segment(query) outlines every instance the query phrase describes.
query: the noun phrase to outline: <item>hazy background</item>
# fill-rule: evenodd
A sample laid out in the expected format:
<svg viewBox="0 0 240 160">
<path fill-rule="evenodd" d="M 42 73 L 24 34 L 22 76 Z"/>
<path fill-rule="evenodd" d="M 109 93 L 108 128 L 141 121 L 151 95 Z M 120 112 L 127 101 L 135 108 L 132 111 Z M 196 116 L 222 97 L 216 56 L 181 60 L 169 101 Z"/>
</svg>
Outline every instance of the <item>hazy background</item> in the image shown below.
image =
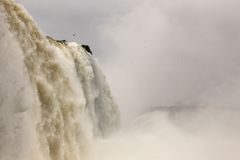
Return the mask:
<svg viewBox="0 0 240 160">
<path fill-rule="evenodd" d="M 94 53 L 98 58 L 103 67 L 113 92 L 122 112 L 123 121 L 127 121 L 135 115 L 150 108 L 164 106 L 180 105 L 228 108 L 239 108 L 240 101 L 238 100 L 240 95 L 239 75 L 240 69 L 240 20 L 238 15 L 240 14 L 240 2 L 236 0 L 122 0 L 115 1 L 111 0 L 92 1 L 78 0 L 65 1 L 61 0 L 43 0 L 39 1 L 25 0 L 18 0 L 16 1 L 24 5 L 39 25 L 43 32 L 57 39 L 64 39 L 90 45 Z"/>
<path fill-rule="evenodd" d="M 36 21 L 44 33 L 58 39 L 64 39 L 90 45 L 92 49 L 102 66 L 115 98 L 120 107 L 123 124 L 124 128 L 108 139 L 99 139 L 93 146 L 95 154 L 91 154 L 94 160 L 201 160 L 239 160 L 240 134 L 240 53 L 240 2 L 236 0 L 120 0 L 116 1 L 110 0 L 93 1 L 75 0 L 68 1 L 58 0 L 43 0 L 39 1 L 25 0 L 16 0 L 23 4 Z"/>
</svg>

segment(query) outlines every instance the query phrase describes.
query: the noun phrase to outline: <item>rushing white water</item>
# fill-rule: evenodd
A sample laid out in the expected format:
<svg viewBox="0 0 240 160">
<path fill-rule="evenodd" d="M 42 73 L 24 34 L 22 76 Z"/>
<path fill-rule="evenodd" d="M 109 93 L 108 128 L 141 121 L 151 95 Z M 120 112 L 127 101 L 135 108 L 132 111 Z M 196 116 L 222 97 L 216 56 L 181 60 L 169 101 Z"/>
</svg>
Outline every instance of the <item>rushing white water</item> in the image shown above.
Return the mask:
<svg viewBox="0 0 240 160">
<path fill-rule="evenodd" d="M 60 43 L 50 38 L 46 38 L 38 29 L 36 25 L 26 11 L 11 0 L 0 0 L 0 85 L 0 160 L 73 160 L 86 159 L 88 154 L 93 135 L 105 136 L 117 127 L 119 118 L 116 104 L 114 102 L 104 76 L 99 68 L 95 58 L 88 53 L 79 45 L 75 43 Z"/>
</svg>

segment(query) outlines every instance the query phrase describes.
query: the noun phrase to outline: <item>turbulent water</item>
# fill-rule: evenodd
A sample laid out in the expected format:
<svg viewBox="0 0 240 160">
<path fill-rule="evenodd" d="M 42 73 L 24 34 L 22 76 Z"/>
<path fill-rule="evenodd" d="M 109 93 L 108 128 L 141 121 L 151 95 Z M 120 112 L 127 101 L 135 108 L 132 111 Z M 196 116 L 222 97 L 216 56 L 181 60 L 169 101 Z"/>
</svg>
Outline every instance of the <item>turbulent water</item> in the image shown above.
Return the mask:
<svg viewBox="0 0 240 160">
<path fill-rule="evenodd" d="M 95 58 L 79 45 L 75 43 L 60 43 L 49 37 L 48 38 L 38 30 L 37 26 L 25 10 L 16 4 L 11 0 L 0 0 L 0 84 L 0 160 L 78 160 L 87 158 L 91 142 L 93 136 L 106 136 L 117 127 L 119 118 L 116 104 L 114 102 L 104 76 L 99 68 Z"/>
</svg>

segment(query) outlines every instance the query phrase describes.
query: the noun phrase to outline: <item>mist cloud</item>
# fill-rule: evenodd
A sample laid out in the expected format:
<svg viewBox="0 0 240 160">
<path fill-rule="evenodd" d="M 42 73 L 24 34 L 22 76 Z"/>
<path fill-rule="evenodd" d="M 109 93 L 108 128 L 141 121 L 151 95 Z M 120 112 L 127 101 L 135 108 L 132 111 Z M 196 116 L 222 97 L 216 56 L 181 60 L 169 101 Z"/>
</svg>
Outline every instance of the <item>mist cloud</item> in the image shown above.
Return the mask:
<svg viewBox="0 0 240 160">
<path fill-rule="evenodd" d="M 35 2 L 24 0 L 17 0 L 24 4 L 45 32 L 56 37 L 90 44 L 100 60 L 107 74 L 107 78 L 111 85 L 115 96 L 123 112 L 123 116 L 129 117 L 141 109 L 157 106 L 166 106 L 184 104 L 199 105 L 227 105 L 231 100 L 231 104 L 235 107 L 239 105 L 237 98 L 239 94 L 238 87 L 240 57 L 238 53 L 239 49 L 240 34 L 239 30 L 240 26 L 240 21 L 238 17 L 240 6 L 238 1 L 234 0 L 225 1 L 221 0 L 200 1 L 194 0 L 176 0 L 172 1 L 162 0 L 137 0 L 128 1 L 124 0 L 115 1 L 105 0 L 100 2 L 72 1 L 67 3 L 64 1 L 44 1 Z M 77 38 L 72 36 L 73 32 L 77 34 Z"/>
<path fill-rule="evenodd" d="M 105 52 L 111 53 L 106 69 L 110 83 L 117 92 L 121 106 L 126 107 L 126 112 L 129 113 L 129 108 L 135 107 L 135 111 L 144 108 L 151 106 L 163 106 L 184 104 L 199 105 L 207 105 L 211 100 L 211 105 L 221 105 L 217 101 L 226 101 L 230 96 L 232 91 L 234 95 L 239 95 L 235 88 L 239 85 L 234 82 L 239 80 L 239 30 L 240 22 L 236 15 L 239 13 L 239 2 L 235 1 L 183 1 L 165 1 L 142 1 L 132 6 L 131 10 L 125 14 L 111 17 L 103 25 L 101 29 L 102 35 L 99 37 L 110 37 L 113 48 L 105 47 Z M 234 102 L 235 107 L 239 105 L 238 99 L 229 98 Z M 209 96 L 216 97 L 221 96 L 215 99 L 215 103 Z M 126 100 L 131 94 L 132 100 Z M 100 42 L 108 43 L 104 39 Z M 226 87 L 229 91 L 225 93 Z"/>
<path fill-rule="evenodd" d="M 55 37 L 90 44 L 103 67 L 115 98 L 119 105 L 122 114 L 123 124 L 128 124 L 115 136 L 106 140 L 99 140 L 98 144 L 94 144 L 97 158 L 120 160 L 130 158 L 138 160 L 154 159 L 177 160 L 175 159 L 195 160 L 199 159 L 224 160 L 228 159 L 236 160 L 240 157 L 237 150 L 239 146 L 240 118 L 239 120 L 240 103 L 239 99 L 240 95 L 240 20 L 238 16 L 240 12 L 240 2 L 236 0 L 135 0 L 128 1 L 124 0 L 115 1 L 105 0 L 93 2 L 87 1 L 50 1 L 44 0 L 35 2 L 28 0 L 18 0 L 18 2 L 23 3 L 37 21 L 44 32 Z M 161 106 L 170 107 L 169 110 L 161 111 Z M 171 110 L 171 107 L 181 107 L 181 110 Z M 72 32 L 77 33 L 77 37 L 72 37 Z M 191 111 L 195 106 L 196 110 Z"/>
</svg>

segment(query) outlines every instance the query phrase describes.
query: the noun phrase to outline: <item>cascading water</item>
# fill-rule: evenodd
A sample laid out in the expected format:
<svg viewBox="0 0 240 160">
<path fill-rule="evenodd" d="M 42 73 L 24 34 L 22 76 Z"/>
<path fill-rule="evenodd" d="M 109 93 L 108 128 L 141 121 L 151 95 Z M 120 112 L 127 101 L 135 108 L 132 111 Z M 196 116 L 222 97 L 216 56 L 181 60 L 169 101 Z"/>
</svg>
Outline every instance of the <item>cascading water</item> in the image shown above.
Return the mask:
<svg viewBox="0 0 240 160">
<path fill-rule="evenodd" d="M 117 127 L 119 119 L 118 109 L 112 98 L 109 88 L 101 71 L 94 57 L 90 55 L 79 45 L 75 43 L 60 43 L 50 38 L 46 38 L 38 29 L 36 25 L 26 11 L 12 0 L 0 0 L 0 86 L 0 160 L 78 160 L 87 158 L 89 147 L 93 135 L 98 135 L 105 136 Z"/>
</svg>

